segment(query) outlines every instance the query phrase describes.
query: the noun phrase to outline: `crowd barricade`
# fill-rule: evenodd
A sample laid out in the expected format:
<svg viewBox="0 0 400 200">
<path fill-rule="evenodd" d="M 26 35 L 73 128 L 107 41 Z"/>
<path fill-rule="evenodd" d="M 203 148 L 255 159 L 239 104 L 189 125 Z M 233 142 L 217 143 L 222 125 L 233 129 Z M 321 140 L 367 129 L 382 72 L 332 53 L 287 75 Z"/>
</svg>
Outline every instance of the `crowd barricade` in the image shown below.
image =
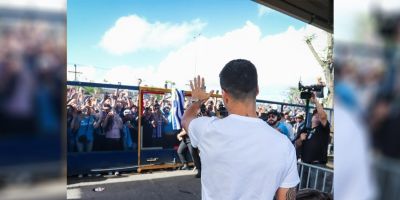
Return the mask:
<svg viewBox="0 0 400 200">
<path fill-rule="evenodd" d="M 374 165 L 376 181 L 378 199 L 400 199 L 400 161 L 396 159 L 381 156 L 377 156 L 374 161 Z"/>
<path fill-rule="evenodd" d="M 76 150 L 68 151 L 68 175 L 73 175 L 92 172 L 94 168 L 96 171 L 106 171 L 110 169 L 124 168 L 135 169 L 139 171 L 147 169 L 156 169 L 165 167 L 172 168 L 177 168 L 176 140 L 173 145 L 165 144 L 165 141 L 161 142 L 153 141 L 151 146 L 146 145 L 146 134 L 143 128 L 138 128 L 136 132 L 132 133 L 132 140 L 135 144 L 133 148 L 112 151 L 108 150 L 101 150 L 101 141 L 93 145 L 93 150 L 89 152 L 77 152 Z M 85 94 L 92 92 L 87 96 L 96 97 L 99 103 L 105 94 L 111 95 L 117 90 L 124 90 L 132 100 L 138 100 L 134 102 L 138 107 L 138 127 L 142 126 L 142 113 L 146 102 L 144 100 L 150 95 L 163 95 L 172 91 L 169 89 L 132 86 L 117 84 L 109 84 L 85 82 L 67 81 L 67 89 L 75 88 L 76 89 L 80 87 L 85 89 Z M 257 100 L 257 104 L 275 104 L 280 106 L 280 112 L 287 108 L 300 108 L 305 109 L 304 105 L 293 104 L 262 100 Z M 100 141 L 103 135 L 96 133 L 92 139 Z M 332 118 L 333 109 L 326 108 L 329 118 Z M 191 92 L 187 92 L 185 96 L 190 96 Z M 214 98 L 220 97 L 220 95 L 213 95 Z M 67 139 L 67 146 L 71 140 Z"/>
<path fill-rule="evenodd" d="M 300 182 L 298 186 L 297 187 L 298 190 L 307 189 L 314 189 L 322 192 L 329 193 L 333 194 L 333 182 L 334 170 L 326 167 L 318 166 L 305 163 L 299 161 L 297 166 L 300 178 Z"/>
</svg>

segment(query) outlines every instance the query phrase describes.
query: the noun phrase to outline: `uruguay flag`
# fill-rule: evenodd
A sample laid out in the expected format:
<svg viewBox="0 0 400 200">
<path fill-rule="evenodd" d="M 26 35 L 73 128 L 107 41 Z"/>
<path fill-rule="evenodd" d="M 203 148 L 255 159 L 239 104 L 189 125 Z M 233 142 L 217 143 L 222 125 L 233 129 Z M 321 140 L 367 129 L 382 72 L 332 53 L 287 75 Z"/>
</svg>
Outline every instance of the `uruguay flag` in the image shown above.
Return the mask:
<svg viewBox="0 0 400 200">
<path fill-rule="evenodd" d="M 172 106 L 171 110 L 172 118 L 172 126 L 173 130 L 177 130 L 181 129 L 181 120 L 183 116 L 184 110 L 184 90 L 172 89 L 171 94 Z"/>
</svg>

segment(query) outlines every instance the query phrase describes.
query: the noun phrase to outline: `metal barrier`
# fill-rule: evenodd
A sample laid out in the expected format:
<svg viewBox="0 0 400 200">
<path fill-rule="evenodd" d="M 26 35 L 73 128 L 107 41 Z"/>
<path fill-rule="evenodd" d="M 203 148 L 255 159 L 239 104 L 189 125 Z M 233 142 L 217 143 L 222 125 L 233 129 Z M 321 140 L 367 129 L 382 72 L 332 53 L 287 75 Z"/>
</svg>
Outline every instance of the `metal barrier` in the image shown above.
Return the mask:
<svg viewBox="0 0 400 200">
<path fill-rule="evenodd" d="M 331 169 L 320 166 L 313 165 L 301 162 L 298 162 L 298 170 L 300 178 L 300 182 L 298 186 L 297 187 L 298 190 L 309 188 L 311 188 L 319 191 L 328 193 L 333 194 L 333 176 L 334 174 L 333 169 Z"/>
<path fill-rule="evenodd" d="M 141 132 L 137 134 L 138 138 L 137 140 L 138 148 L 137 150 L 123 151 L 107 151 L 75 152 L 68 152 L 68 174 L 72 175 L 80 173 L 86 173 L 92 169 L 105 169 L 125 167 L 130 167 L 134 166 L 137 167 L 143 164 L 155 164 L 153 163 L 147 163 L 148 158 L 160 158 L 159 163 L 168 163 L 177 157 L 175 149 L 148 149 L 142 148 Z M 67 86 L 75 86 L 111 89 L 124 89 L 137 92 L 138 97 L 142 97 L 143 93 L 155 92 L 158 94 L 168 92 L 167 90 L 163 89 L 140 87 L 136 86 L 95 83 L 67 81 Z M 257 103 L 275 104 L 280 105 L 282 110 L 284 106 L 287 106 L 304 108 L 304 105 L 293 104 L 262 100 L 257 100 Z M 332 170 L 320 168 L 316 171 L 315 189 L 317 188 L 318 176 L 320 172 L 331 172 L 331 175 L 325 175 L 324 182 L 327 177 L 333 177 L 333 172 Z M 309 169 L 308 176 L 310 176 L 311 171 L 318 167 L 301 163 L 299 163 L 299 172 L 301 167 L 302 172 Z M 332 182 L 328 188 L 324 183 L 322 190 L 325 191 L 332 192 Z M 309 183 L 300 184 L 299 189 L 308 187 Z M 139 113 L 141 113 L 142 103 L 140 100 Z M 326 109 L 329 113 L 333 112 L 333 109 L 327 108 Z M 139 127 L 141 127 L 139 122 Z M 107 160 L 107 162 L 103 161 Z"/>
<path fill-rule="evenodd" d="M 398 160 L 393 159 L 385 157 L 377 157 L 374 161 L 374 166 L 377 184 L 376 184 L 378 191 L 378 198 L 376 199 L 400 199 L 400 161 Z"/>
</svg>

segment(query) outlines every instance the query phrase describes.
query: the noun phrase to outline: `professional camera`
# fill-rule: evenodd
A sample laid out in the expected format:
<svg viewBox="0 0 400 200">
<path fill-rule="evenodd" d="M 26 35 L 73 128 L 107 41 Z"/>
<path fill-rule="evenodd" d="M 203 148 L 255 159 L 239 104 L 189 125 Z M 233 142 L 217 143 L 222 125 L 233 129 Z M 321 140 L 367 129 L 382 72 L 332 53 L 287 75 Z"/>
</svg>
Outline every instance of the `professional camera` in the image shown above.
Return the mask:
<svg viewBox="0 0 400 200">
<path fill-rule="evenodd" d="M 307 86 L 302 85 L 299 81 L 298 88 L 301 93 L 300 94 L 300 98 L 303 99 L 310 99 L 312 96 L 312 92 L 316 92 L 316 97 L 319 98 L 324 98 L 324 95 L 323 90 L 325 86 L 326 85 L 318 85 L 318 84 Z"/>
</svg>

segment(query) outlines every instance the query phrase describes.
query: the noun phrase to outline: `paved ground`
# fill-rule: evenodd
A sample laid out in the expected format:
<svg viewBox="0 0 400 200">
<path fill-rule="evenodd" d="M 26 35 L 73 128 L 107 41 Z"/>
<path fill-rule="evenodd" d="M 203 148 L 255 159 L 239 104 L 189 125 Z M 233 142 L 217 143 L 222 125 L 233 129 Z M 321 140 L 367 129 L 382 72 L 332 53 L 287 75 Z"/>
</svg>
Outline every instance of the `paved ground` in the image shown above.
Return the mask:
<svg viewBox="0 0 400 200">
<path fill-rule="evenodd" d="M 162 171 L 149 174 L 142 174 L 111 176 L 90 177 L 82 178 L 68 178 L 67 189 L 67 199 L 98 199 L 117 200 L 122 199 L 167 200 L 171 199 L 178 200 L 197 200 L 201 199 L 201 188 L 200 179 L 193 177 L 197 173 L 190 170 L 191 171 Z M 100 187 L 104 187 L 104 191 L 96 192 L 92 189 Z"/>
</svg>

